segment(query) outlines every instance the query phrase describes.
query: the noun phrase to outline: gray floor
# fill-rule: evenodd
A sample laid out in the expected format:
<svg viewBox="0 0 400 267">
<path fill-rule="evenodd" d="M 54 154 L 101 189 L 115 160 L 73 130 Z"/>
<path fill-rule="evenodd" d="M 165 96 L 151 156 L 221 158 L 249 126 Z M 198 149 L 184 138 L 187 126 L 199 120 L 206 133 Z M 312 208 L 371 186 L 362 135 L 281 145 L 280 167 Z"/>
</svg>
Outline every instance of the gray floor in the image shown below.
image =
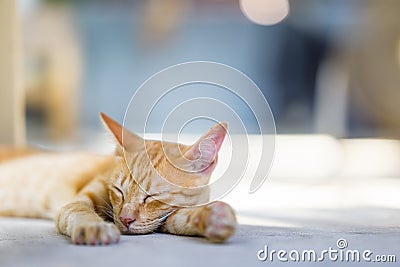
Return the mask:
<svg viewBox="0 0 400 267">
<path fill-rule="evenodd" d="M 2 218 L 0 222 L 0 266 L 259 266 L 284 265 L 291 264 L 301 266 L 308 266 L 310 262 L 289 262 L 283 263 L 274 257 L 273 263 L 268 259 L 264 262 L 257 260 L 257 252 L 266 245 L 271 249 L 279 250 L 284 249 L 289 251 L 294 249 L 300 251 L 312 249 L 319 253 L 324 249 L 337 249 L 337 240 L 342 237 L 347 241 L 349 249 L 362 251 L 368 249 L 375 254 L 393 254 L 399 257 L 400 251 L 399 245 L 400 235 L 400 227 L 388 227 L 384 228 L 370 227 L 353 229 L 349 227 L 338 226 L 334 230 L 331 225 L 324 230 L 319 230 L 307 228 L 271 227 L 240 225 L 239 230 L 235 236 L 226 244 L 211 244 L 200 238 L 192 238 L 161 234 L 157 234 L 138 236 L 123 236 L 119 244 L 107 247 L 73 246 L 66 237 L 56 234 L 52 222 L 39 220 Z M 334 262 L 326 258 L 321 264 L 341 266 L 345 263 L 338 261 Z M 389 266 L 396 266 L 396 263 L 385 263 Z"/>
<path fill-rule="evenodd" d="M 304 250 L 315 250 L 318 259 L 323 250 L 333 249 L 343 251 L 356 250 L 362 253 L 366 250 L 372 251 L 371 259 L 378 255 L 395 255 L 397 263 L 381 263 L 382 266 L 398 266 L 400 259 L 400 179 L 379 178 L 371 179 L 338 179 L 314 181 L 300 180 L 286 180 L 270 178 L 256 194 L 248 195 L 246 185 L 239 186 L 225 198 L 237 211 L 240 224 L 237 232 L 229 242 L 224 244 L 212 244 L 201 238 L 185 237 L 162 234 L 135 236 L 123 236 L 119 244 L 107 247 L 73 246 L 66 237 L 57 234 L 51 221 L 10 218 L 0 218 L 0 266 L 97 266 L 253 266 L 278 266 L 282 265 L 309 266 L 310 262 L 306 261 L 294 262 L 282 262 L 274 256 L 261 263 L 257 257 L 258 251 L 268 246 L 268 250 L 284 250 L 288 253 L 295 250 L 302 254 Z M 335 261 L 326 256 L 318 265 L 329 265 L 342 266 L 350 264 L 339 259 Z M 340 250 L 337 245 L 338 239 L 346 239 L 347 247 Z M 350 263 L 363 266 L 367 263 L 361 259 L 361 262 Z M 367 265 L 377 265 L 376 261 Z"/>
</svg>

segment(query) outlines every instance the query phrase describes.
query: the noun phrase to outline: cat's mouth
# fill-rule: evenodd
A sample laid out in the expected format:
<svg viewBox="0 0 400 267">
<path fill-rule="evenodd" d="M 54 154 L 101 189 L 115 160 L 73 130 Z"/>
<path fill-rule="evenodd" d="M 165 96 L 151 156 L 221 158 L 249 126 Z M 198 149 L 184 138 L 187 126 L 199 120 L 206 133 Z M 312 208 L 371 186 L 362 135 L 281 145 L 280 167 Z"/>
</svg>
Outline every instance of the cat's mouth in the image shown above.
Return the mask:
<svg viewBox="0 0 400 267">
<path fill-rule="evenodd" d="M 128 227 L 124 227 L 125 229 L 120 231 L 125 234 L 146 234 L 151 233 L 157 230 L 165 221 L 171 214 L 175 212 L 175 210 L 172 211 L 167 213 L 151 221 L 150 221 L 143 223 L 137 224 L 133 223 Z"/>
</svg>

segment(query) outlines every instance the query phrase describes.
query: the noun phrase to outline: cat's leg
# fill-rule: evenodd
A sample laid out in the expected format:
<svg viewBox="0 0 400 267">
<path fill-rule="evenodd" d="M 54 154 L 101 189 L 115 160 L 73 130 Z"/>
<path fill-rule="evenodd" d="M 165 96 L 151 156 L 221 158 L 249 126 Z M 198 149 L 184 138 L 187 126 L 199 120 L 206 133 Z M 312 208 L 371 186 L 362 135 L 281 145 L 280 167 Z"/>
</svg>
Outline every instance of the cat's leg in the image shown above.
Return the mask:
<svg viewBox="0 0 400 267">
<path fill-rule="evenodd" d="M 234 232 L 237 224 L 235 214 L 232 208 L 224 202 L 216 201 L 204 206 L 198 207 L 180 209 L 170 215 L 162 227 L 161 231 L 180 235 L 203 236 L 214 242 L 222 242 L 229 238 Z"/>
<path fill-rule="evenodd" d="M 112 223 L 107 222 L 102 219 L 96 211 L 102 210 L 106 208 L 111 208 L 107 202 L 107 192 L 105 183 L 99 179 L 92 182 L 82 190 L 74 201 L 62 207 L 59 211 L 56 217 L 56 226 L 59 232 L 65 235 L 70 236 L 74 244 L 101 245 L 115 243 L 119 242 L 120 233 L 117 227 Z"/>
</svg>

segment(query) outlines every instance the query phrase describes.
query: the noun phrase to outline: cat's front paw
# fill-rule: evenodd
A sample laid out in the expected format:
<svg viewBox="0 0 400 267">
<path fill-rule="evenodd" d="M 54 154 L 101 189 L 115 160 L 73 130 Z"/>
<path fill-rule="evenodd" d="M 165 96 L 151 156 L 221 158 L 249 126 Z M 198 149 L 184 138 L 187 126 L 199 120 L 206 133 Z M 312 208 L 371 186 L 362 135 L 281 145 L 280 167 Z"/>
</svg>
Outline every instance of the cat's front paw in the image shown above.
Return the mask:
<svg viewBox="0 0 400 267">
<path fill-rule="evenodd" d="M 217 201 L 206 206 L 208 213 L 205 223 L 205 231 L 204 236 L 208 239 L 213 242 L 222 242 L 229 238 L 234 232 L 237 224 L 235 214 L 233 210 L 229 205 L 223 202 Z"/>
<path fill-rule="evenodd" d="M 73 230 L 71 237 L 73 243 L 80 245 L 108 245 L 114 243 L 118 243 L 120 238 L 120 233 L 118 229 L 114 224 L 110 223 L 89 223 L 85 224 L 77 225 Z"/>
</svg>

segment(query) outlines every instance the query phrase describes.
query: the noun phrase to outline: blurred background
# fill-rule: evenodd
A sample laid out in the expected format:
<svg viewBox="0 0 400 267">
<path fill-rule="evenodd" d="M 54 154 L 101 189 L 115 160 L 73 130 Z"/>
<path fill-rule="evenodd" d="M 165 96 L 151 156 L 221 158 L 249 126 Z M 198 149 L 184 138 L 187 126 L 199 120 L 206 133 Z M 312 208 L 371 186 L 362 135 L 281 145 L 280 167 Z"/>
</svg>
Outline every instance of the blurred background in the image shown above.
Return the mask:
<svg viewBox="0 0 400 267">
<path fill-rule="evenodd" d="M 278 134 L 322 134 L 331 138 L 375 138 L 397 140 L 400 136 L 400 16 L 400 2 L 396 0 L 345 0 L 325 1 L 313 0 L 291 1 L 282 0 L 252 1 L 259 6 L 252 10 L 246 4 L 247 0 L 153 0 L 141 1 L 115 0 L 111 1 L 71 0 L 3 0 L 0 32 L 6 37 L 1 40 L 0 54 L 3 58 L 0 75 L 2 110 L 0 119 L 8 123 L 3 123 L 2 136 L 10 131 L 13 135 L 0 141 L 9 143 L 19 135 L 22 143 L 47 148 L 98 148 L 97 140 L 103 140 L 105 135 L 97 114 L 102 111 L 121 122 L 130 99 L 139 86 L 153 74 L 169 66 L 183 62 L 199 60 L 220 62 L 232 66 L 249 76 L 259 87 L 268 101 L 274 115 Z M 250 119 L 243 122 L 250 126 L 257 123 Z M 235 106 L 235 100 L 226 99 L 228 105 Z M 259 11 L 259 21 L 250 14 Z M 176 94 L 172 97 L 184 99 L 184 95 Z M 264 5 L 270 13 L 262 13 Z M 249 112 L 239 107 L 239 113 Z M 20 88 L 19 95 L 12 92 Z M 170 112 L 161 108 L 157 112 Z M 400 157 L 395 148 L 394 156 Z M 16 66 L 10 66 L 8 62 L 14 62 Z M 360 155 L 366 155 L 361 149 Z"/>
<path fill-rule="evenodd" d="M 400 138 L 400 24 L 400 3 L 396 0 L 321 1 L 317 0 L 290 1 L 290 13 L 282 22 L 267 26 L 254 23 L 243 14 L 239 0 L 154 0 L 140 1 L 118 0 L 109 1 L 73 0 L 17 0 L 17 7 L 20 24 L 23 68 L 22 81 L 26 119 L 26 137 L 29 144 L 39 145 L 84 142 L 101 129 L 97 113 L 102 111 L 121 121 L 130 98 L 138 87 L 153 74 L 168 66 L 188 61 L 203 60 L 220 62 L 238 69 L 254 80 L 268 100 L 276 120 L 277 133 L 299 133 L 304 134 L 321 133 L 345 138 L 366 137 Z"/>
</svg>

